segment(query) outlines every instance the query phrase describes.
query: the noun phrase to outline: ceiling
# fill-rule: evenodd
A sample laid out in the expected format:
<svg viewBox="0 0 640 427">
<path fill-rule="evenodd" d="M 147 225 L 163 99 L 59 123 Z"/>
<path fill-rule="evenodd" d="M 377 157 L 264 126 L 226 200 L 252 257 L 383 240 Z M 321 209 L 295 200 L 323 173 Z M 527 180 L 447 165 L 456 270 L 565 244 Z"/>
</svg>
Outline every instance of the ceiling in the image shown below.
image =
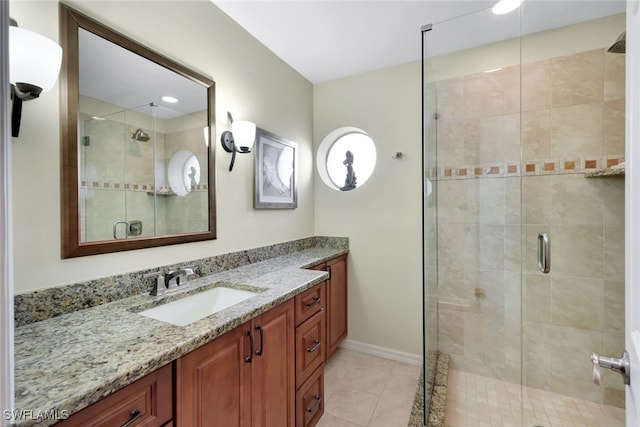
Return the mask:
<svg viewBox="0 0 640 427">
<path fill-rule="evenodd" d="M 421 57 L 421 27 L 426 24 L 434 24 L 427 40 L 429 56 L 434 56 L 526 34 L 624 12 L 625 0 L 526 0 L 522 8 L 522 24 L 517 11 L 500 17 L 489 12 L 496 0 L 402 0 L 387 1 L 369 0 L 294 0 L 282 1 L 260 0 L 210 0 L 278 56 L 314 84 L 417 60 Z"/>
<path fill-rule="evenodd" d="M 151 115 L 161 119 L 170 119 L 198 112 L 207 109 L 207 90 L 202 85 L 90 32 L 81 28 L 79 32 L 78 52 L 79 58 L 79 90 L 81 95 L 96 99 L 113 105 L 114 109 L 109 114 L 121 113 L 121 110 L 136 110 L 142 114 Z M 178 99 L 178 103 L 166 103 L 161 96 L 172 96 Z"/>
</svg>

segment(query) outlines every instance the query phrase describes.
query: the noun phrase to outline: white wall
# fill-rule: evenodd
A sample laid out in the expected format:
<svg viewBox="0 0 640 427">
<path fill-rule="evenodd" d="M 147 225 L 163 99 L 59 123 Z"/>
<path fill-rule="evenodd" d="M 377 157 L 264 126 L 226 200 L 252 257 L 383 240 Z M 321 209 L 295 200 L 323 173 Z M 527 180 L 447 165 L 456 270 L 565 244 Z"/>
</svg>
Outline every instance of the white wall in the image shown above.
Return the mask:
<svg viewBox="0 0 640 427">
<path fill-rule="evenodd" d="M 15 243 L 15 291 L 20 292 L 199 258 L 314 235 L 314 215 L 312 142 L 312 85 L 268 50 L 209 1 L 72 1 L 72 6 L 157 51 L 216 80 L 216 183 L 218 240 L 64 260 L 60 259 L 60 188 L 59 93 L 58 86 L 38 99 L 24 104 L 20 138 L 12 140 L 13 204 Z M 233 172 L 228 172 L 230 156 L 219 147 L 219 135 L 227 128 L 227 110 L 236 118 L 255 121 L 258 126 L 297 142 L 299 146 L 298 189 L 298 208 L 294 210 L 253 210 L 253 154 L 238 156 Z M 11 15 L 21 27 L 38 32 L 54 40 L 58 39 L 58 2 L 11 0 Z"/>
<path fill-rule="evenodd" d="M 341 192 L 329 189 L 315 173 L 315 220 L 316 234 L 343 235 L 350 237 L 349 277 L 349 339 L 415 354 L 422 354 L 421 298 L 422 293 L 421 206 L 421 145 L 420 120 L 421 111 L 420 84 L 420 62 L 408 64 L 325 83 L 314 86 L 314 143 L 316 147 L 330 131 L 343 126 L 354 126 L 365 130 L 374 141 L 377 149 L 377 165 L 372 175 L 365 184 L 353 191 Z M 401 151 L 407 155 L 404 160 L 392 160 L 392 152 Z"/>
</svg>

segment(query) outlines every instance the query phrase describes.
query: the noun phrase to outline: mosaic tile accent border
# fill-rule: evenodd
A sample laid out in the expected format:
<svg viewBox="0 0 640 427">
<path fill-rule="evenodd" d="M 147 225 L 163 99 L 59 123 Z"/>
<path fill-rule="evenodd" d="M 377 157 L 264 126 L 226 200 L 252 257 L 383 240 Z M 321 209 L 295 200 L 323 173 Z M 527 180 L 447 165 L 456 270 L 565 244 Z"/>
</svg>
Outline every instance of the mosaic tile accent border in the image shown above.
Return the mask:
<svg viewBox="0 0 640 427">
<path fill-rule="evenodd" d="M 314 236 L 286 242 L 184 262 L 177 264 L 163 266 L 71 284 L 38 290 L 14 296 L 15 327 L 19 327 L 61 315 L 115 301 L 146 292 L 150 289 L 152 279 L 143 279 L 143 275 L 160 270 L 175 269 L 187 264 L 192 265 L 196 276 L 202 277 L 296 252 L 317 247 L 345 250 L 349 249 L 349 240 L 345 237 Z"/>
<path fill-rule="evenodd" d="M 519 176 L 590 173 L 605 168 L 609 168 L 618 164 L 624 162 L 624 155 L 606 155 L 599 157 L 592 157 L 557 159 L 546 159 L 516 162 L 436 167 L 430 168 L 425 174 L 427 179 L 438 180 L 473 179 Z"/>
<path fill-rule="evenodd" d="M 105 181 L 93 181 L 81 180 L 81 188 L 88 189 L 128 190 L 131 191 L 154 191 L 156 185 L 145 183 L 125 183 Z M 208 190 L 208 184 L 198 184 L 191 191 Z M 157 190 L 161 193 L 165 192 L 170 193 L 171 191 L 169 186 L 160 186 Z"/>
</svg>

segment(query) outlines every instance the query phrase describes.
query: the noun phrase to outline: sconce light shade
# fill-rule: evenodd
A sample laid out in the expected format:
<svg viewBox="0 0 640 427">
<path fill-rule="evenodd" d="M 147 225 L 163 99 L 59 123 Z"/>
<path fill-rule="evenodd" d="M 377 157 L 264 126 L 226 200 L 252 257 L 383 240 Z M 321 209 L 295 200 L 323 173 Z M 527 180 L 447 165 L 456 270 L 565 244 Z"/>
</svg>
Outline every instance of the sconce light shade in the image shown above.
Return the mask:
<svg viewBox="0 0 640 427">
<path fill-rule="evenodd" d="M 9 60 L 11 91 L 13 100 L 12 109 L 12 137 L 18 137 L 20 126 L 23 101 L 38 98 L 41 93 L 50 91 L 54 86 L 59 74 L 62 60 L 62 48 L 55 42 L 37 33 L 17 27 L 17 23 L 12 18 L 9 32 Z"/>
<path fill-rule="evenodd" d="M 237 152 L 242 154 L 249 153 L 254 144 L 256 132 L 256 127 L 255 123 L 247 121 L 232 121 L 232 130 L 223 132 L 221 136 L 221 144 L 225 151 L 232 153 L 232 159 L 229 167 L 229 171 L 232 171 L 235 161 L 235 157 Z"/>
<path fill-rule="evenodd" d="M 42 92 L 47 92 L 52 89 L 58 77 L 62 58 L 62 48 L 55 42 L 41 35 L 22 28 L 11 26 L 9 35 L 10 47 L 9 51 L 10 55 L 9 63 L 10 67 L 10 83 L 14 85 L 21 83 L 26 83 L 40 88 Z"/>
<path fill-rule="evenodd" d="M 232 131 L 235 145 L 239 151 L 244 153 L 250 151 L 254 144 L 255 137 L 256 133 L 256 127 L 255 123 L 247 121 L 234 121 L 232 124 Z"/>
</svg>

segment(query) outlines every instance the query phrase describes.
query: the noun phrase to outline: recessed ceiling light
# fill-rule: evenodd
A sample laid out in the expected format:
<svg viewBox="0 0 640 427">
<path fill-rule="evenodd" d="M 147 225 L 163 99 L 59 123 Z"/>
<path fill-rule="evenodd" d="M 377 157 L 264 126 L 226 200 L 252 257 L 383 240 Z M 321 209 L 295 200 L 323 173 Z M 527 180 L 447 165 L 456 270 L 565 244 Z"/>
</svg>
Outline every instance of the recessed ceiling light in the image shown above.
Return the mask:
<svg viewBox="0 0 640 427">
<path fill-rule="evenodd" d="M 177 103 L 178 101 L 178 99 L 174 97 L 170 96 L 162 96 L 162 101 L 169 103 Z"/>
<path fill-rule="evenodd" d="M 107 120 L 103 117 L 99 116 L 92 116 L 93 121 L 94 120 L 101 121 Z"/>
<path fill-rule="evenodd" d="M 506 14 L 518 8 L 521 4 L 523 0 L 501 0 L 492 7 L 492 12 L 499 15 Z"/>
</svg>

